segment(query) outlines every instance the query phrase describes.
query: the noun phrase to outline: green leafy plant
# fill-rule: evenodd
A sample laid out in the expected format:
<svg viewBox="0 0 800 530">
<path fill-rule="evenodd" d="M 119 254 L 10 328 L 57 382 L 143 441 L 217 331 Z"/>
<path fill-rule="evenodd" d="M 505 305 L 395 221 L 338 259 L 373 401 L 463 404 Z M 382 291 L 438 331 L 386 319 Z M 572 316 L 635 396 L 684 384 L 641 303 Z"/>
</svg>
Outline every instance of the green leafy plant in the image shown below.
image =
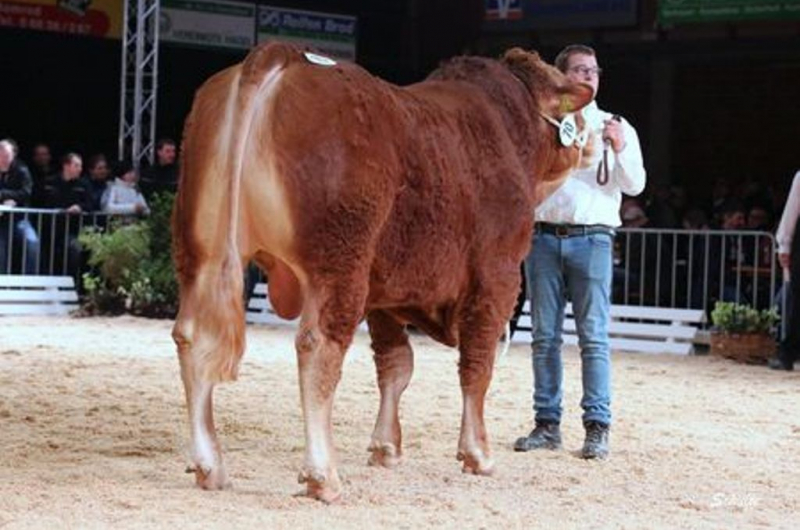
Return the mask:
<svg viewBox="0 0 800 530">
<path fill-rule="evenodd" d="M 176 312 L 178 291 L 171 255 L 171 243 L 170 218 L 174 198 L 174 194 L 158 194 L 151 201 L 151 216 L 131 223 L 129 218 L 112 218 L 107 229 L 87 228 L 79 235 L 79 241 L 89 252 L 88 263 L 92 270 L 84 274 L 83 279 L 86 297 L 83 307 L 88 313 L 120 313 L 125 311 L 144 316 L 172 316 Z"/>
<path fill-rule="evenodd" d="M 757 311 L 749 306 L 736 303 L 717 301 L 711 315 L 712 321 L 717 330 L 726 333 L 755 333 L 770 334 L 780 318 L 775 309 Z"/>
</svg>

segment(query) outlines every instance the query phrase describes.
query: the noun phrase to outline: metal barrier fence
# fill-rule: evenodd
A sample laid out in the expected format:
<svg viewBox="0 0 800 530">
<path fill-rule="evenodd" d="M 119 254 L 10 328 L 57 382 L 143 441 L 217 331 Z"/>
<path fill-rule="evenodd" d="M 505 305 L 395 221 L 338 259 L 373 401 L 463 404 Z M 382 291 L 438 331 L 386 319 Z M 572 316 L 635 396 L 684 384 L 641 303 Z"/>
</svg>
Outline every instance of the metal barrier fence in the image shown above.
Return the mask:
<svg viewBox="0 0 800 530">
<path fill-rule="evenodd" d="M 747 304 L 757 308 L 775 307 L 776 294 L 781 285 L 781 270 L 777 264 L 775 239 L 771 233 L 756 231 L 641 229 L 620 228 L 615 239 L 613 301 L 620 304 L 683 308 L 709 308 L 717 300 L 730 301 Z"/>
<path fill-rule="evenodd" d="M 15 208 L 0 206 L 0 274 L 55 275 L 71 275 L 79 279 L 82 249 L 77 240 L 77 236 L 83 228 L 88 226 L 107 227 L 110 214 L 98 212 L 84 213 L 69 213 L 64 210 L 55 209 Z"/>
<path fill-rule="evenodd" d="M 777 262 L 775 238 L 771 233 L 754 231 L 639 229 L 619 228 L 615 237 L 612 300 L 613 304 L 712 310 L 716 300 L 740 302 L 761 309 L 776 307 L 785 308 L 785 297 L 779 295 L 782 285 L 782 271 Z M 98 212 L 74 214 L 54 209 L 13 208 L 0 206 L 0 274 L 69 275 L 80 281 L 83 251 L 77 240 L 78 233 L 86 226 L 107 227 L 110 215 Z M 252 283 L 258 280 L 252 270 L 248 276 Z"/>
<path fill-rule="evenodd" d="M 614 276 L 612 290 L 612 302 L 616 304 L 695 309 L 704 309 L 709 315 L 716 301 L 728 301 L 749 305 L 757 309 L 777 308 L 781 315 L 785 314 L 786 298 L 783 294 L 783 272 L 777 261 L 777 244 L 772 233 L 757 231 L 638 229 L 620 227 L 617 231 L 614 250 Z"/>
</svg>

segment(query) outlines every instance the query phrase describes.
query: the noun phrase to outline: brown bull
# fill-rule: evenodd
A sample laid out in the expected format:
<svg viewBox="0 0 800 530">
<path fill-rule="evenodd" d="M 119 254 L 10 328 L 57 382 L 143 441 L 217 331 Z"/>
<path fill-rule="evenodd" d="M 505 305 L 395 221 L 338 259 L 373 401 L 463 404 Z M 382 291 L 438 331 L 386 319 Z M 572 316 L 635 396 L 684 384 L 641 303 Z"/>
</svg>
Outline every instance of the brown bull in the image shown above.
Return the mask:
<svg viewBox="0 0 800 530">
<path fill-rule="evenodd" d="M 578 144 L 561 145 L 554 122 L 591 101 L 591 88 L 571 83 L 536 55 L 514 48 L 499 61 L 481 58 L 457 58 L 445 64 L 423 82 L 402 89 L 379 80 L 354 64 L 317 64 L 294 47 L 274 43 L 253 50 L 242 63 L 212 76 L 197 93 L 185 128 L 180 187 L 172 222 L 182 303 L 173 333 L 178 349 L 192 432 L 192 453 L 198 485 L 210 489 L 226 486 L 227 480 L 212 418 L 212 388 L 218 382 L 235 378 L 244 347 L 243 266 L 253 259 L 268 273 L 271 304 L 282 317 L 301 317 L 296 343 L 307 447 L 301 479 L 311 497 L 331 501 L 340 494 L 331 430 L 331 408 L 344 356 L 360 320 L 367 318 L 374 349 L 381 403 L 370 447 L 372 465 L 394 466 L 402 454 L 398 402 L 412 375 L 413 355 L 404 326 L 411 324 L 460 351 L 459 373 L 463 396 L 463 415 L 457 455 L 467 473 L 490 474 L 492 459 L 483 417 L 484 398 L 491 378 L 496 344 L 514 305 L 520 283 L 519 264 L 529 249 L 534 207 L 581 158 Z"/>
</svg>

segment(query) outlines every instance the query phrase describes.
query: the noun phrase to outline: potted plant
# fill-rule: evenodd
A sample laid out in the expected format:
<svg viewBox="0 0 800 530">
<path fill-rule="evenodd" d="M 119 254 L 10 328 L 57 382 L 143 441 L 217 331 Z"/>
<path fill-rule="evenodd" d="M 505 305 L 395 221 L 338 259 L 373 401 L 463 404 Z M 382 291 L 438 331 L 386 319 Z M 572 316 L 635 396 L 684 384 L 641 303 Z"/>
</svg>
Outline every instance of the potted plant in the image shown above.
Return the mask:
<svg viewBox="0 0 800 530">
<path fill-rule="evenodd" d="M 763 364 L 775 354 L 776 342 L 773 333 L 779 317 L 775 309 L 757 311 L 749 306 L 735 303 L 717 301 L 711 315 L 713 326 L 711 337 L 711 353 L 735 360 L 739 362 L 754 364 Z"/>
</svg>

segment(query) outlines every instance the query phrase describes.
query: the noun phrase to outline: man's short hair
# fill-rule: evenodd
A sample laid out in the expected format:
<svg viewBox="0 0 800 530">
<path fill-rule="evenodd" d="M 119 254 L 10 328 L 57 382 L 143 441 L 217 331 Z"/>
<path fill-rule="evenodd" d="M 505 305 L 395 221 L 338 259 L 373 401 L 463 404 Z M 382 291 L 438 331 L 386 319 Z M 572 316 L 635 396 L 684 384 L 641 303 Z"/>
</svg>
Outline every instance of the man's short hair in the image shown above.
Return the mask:
<svg viewBox="0 0 800 530">
<path fill-rule="evenodd" d="M 744 204 L 740 199 L 736 198 L 727 198 L 723 203 L 720 208 L 720 213 L 724 216 L 729 216 L 737 213 L 741 213 L 746 215 L 747 211 Z"/>
<path fill-rule="evenodd" d="M 61 159 L 61 163 L 62 167 L 67 164 L 71 163 L 75 160 L 81 160 L 82 162 L 82 157 L 78 154 L 74 152 L 69 152 L 65 154 L 64 154 Z"/>
<path fill-rule="evenodd" d="M 0 144 L 7 148 L 11 151 L 12 156 L 16 157 L 18 153 L 18 145 L 14 139 L 10 138 L 5 138 L 0 140 Z"/>
<path fill-rule="evenodd" d="M 559 52 L 555 59 L 555 67 L 564 74 L 566 72 L 569 64 L 569 60 L 572 55 L 579 54 L 592 56 L 596 56 L 595 50 L 589 46 L 580 44 L 573 44 L 567 46 Z"/>
<path fill-rule="evenodd" d="M 177 147 L 177 143 L 173 139 L 169 138 L 162 138 L 157 141 L 156 146 L 156 151 L 160 151 L 163 147 L 167 145 L 171 145 Z"/>
<path fill-rule="evenodd" d="M 3 139 L 1 140 L 0 141 L 0 148 L 7 150 L 12 154 L 12 157 L 15 153 L 14 146 L 8 139 Z"/>
</svg>

